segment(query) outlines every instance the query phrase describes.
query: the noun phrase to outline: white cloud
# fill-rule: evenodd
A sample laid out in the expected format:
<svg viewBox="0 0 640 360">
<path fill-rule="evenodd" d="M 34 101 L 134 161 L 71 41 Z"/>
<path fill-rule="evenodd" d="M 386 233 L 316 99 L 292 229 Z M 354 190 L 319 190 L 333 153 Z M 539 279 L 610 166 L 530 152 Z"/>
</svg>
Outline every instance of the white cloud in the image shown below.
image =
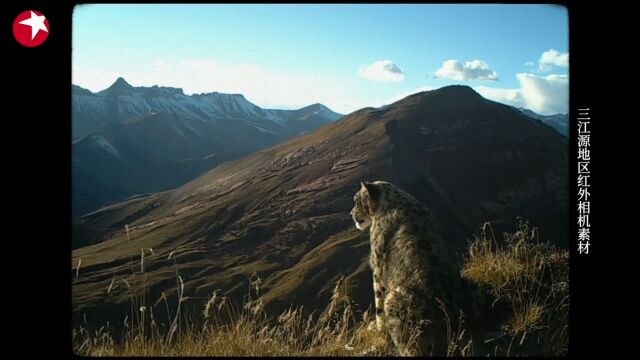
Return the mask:
<svg viewBox="0 0 640 360">
<path fill-rule="evenodd" d="M 539 66 L 540 70 L 551 70 L 552 66 L 563 67 L 568 67 L 569 61 L 569 53 L 567 52 L 562 53 L 554 49 L 551 49 L 544 52 L 541 56 L 539 60 Z"/>
<path fill-rule="evenodd" d="M 545 77 L 541 77 L 531 74 L 525 73 L 521 73 L 516 75 L 521 84 L 522 92 L 526 102 L 527 108 L 540 113 L 544 115 L 556 113 L 568 113 L 568 75 L 549 75 Z"/>
<path fill-rule="evenodd" d="M 520 83 L 520 89 L 503 89 L 479 86 L 474 89 L 483 96 L 489 99 L 518 107 L 524 107 L 543 115 L 548 115 L 558 113 L 568 113 L 568 76 L 554 74 L 543 77 L 527 73 L 519 73 L 516 76 Z"/>
<path fill-rule="evenodd" d="M 530 61 L 528 61 L 523 64 L 526 66 L 533 66 L 534 64 L 534 62 Z"/>
<path fill-rule="evenodd" d="M 554 49 L 549 50 L 544 52 L 541 56 L 539 62 L 543 64 L 547 64 L 562 67 L 568 67 L 569 56 L 568 52 L 562 53 Z"/>
<path fill-rule="evenodd" d="M 507 104 L 518 107 L 525 107 L 525 101 L 521 89 L 508 89 L 494 88 L 483 86 L 479 86 L 474 89 L 484 97 L 495 101 Z"/>
<path fill-rule="evenodd" d="M 451 58 L 450 60 L 444 61 L 442 67 L 436 71 L 435 76 L 437 78 L 443 78 L 461 81 L 482 80 L 488 80 L 497 81 L 498 77 L 497 73 L 489 68 L 489 66 L 484 60 L 478 60 L 468 61 L 463 64 L 459 61 Z"/>
<path fill-rule="evenodd" d="M 236 93 L 242 94 L 250 101 L 263 108 L 295 109 L 319 102 L 338 112 L 345 114 L 363 107 L 365 102 L 353 95 L 352 84 L 348 81 L 333 78 L 321 73 L 287 73 L 276 71 L 254 64 L 228 65 L 209 59 L 191 59 L 172 61 L 161 59 L 155 59 L 144 65 L 121 73 L 103 69 L 98 66 L 89 71 L 73 66 L 72 82 L 95 92 L 103 90 L 112 84 L 119 75 L 135 86 L 167 86 L 183 88 L 186 94 L 209 92 Z"/>
<path fill-rule="evenodd" d="M 396 64 L 389 60 L 381 60 L 369 65 L 364 65 L 360 67 L 359 72 L 360 76 L 366 79 L 375 81 L 384 82 L 399 82 L 404 80 L 404 73 Z"/>
</svg>

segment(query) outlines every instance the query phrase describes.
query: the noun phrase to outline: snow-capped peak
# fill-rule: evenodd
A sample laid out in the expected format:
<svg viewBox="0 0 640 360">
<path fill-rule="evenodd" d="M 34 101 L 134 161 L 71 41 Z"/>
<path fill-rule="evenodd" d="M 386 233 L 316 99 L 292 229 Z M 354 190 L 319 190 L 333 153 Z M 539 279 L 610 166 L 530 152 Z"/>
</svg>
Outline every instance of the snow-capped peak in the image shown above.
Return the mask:
<svg viewBox="0 0 640 360">
<path fill-rule="evenodd" d="M 323 105 L 317 103 L 298 110 L 273 110 L 263 109 L 247 100 L 242 94 L 229 94 L 216 92 L 186 95 L 181 88 L 153 86 L 149 87 L 134 87 L 120 76 L 109 88 L 94 94 L 78 87 L 73 87 L 73 108 L 74 138 L 77 139 L 90 133 L 111 122 L 122 121 L 153 111 L 159 111 L 188 121 L 193 120 L 216 122 L 222 119 L 237 121 L 245 121 L 253 126 L 262 130 L 278 133 L 283 132 L 288 134 L 286 123 L 292 120 L 306 120 L 312 118 L 325 122 L 337 120 L 341 115 L 333 112 Z M 90 120 L 78 120 L 82 118 L 89 118 Z"/>
</svg>

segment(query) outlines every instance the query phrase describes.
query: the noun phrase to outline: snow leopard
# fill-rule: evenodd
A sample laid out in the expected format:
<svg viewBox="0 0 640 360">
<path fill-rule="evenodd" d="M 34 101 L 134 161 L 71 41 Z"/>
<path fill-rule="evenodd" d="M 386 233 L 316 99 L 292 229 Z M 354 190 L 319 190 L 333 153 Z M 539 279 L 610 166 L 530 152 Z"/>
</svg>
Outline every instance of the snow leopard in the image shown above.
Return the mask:
<svg viewBox="0 0 640 360">
<path fill-rule="evenodd" d="M 445 305 L 450 315 L 458 308 L 460 301 L 460 278 L 456 260 L 451 251 L 439 234 L 431 211 L 409 194 L 393 184 L 384 181 L 360 182 L 361 188 L 354 196 L 354 206 L 350 213 L 358 230 L 370 231 L 370 264 L 373 274 L 373 287 L 375 298 L 375 320 L 370 326 L 392 340 L 400 356 L 442 356 L 447 354 L 447 331 L 445 314 L 441 306 Z"/>
</svg>

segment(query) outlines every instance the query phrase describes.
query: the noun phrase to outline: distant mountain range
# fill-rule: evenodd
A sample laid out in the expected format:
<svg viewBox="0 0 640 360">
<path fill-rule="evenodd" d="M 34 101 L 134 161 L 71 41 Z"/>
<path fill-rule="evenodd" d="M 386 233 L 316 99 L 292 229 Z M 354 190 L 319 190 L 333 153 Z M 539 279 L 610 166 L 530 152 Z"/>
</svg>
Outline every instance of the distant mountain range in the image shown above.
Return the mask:
<svg viewBox="0 0 640 360">
<path fill-rule="evenodd" d="M 433 211 L 439 233 L 455 249 L 463 248 L 472 234 L 487 221 L 491 221 L 495 234 L 513 228 L 516 216 L 522 216 L 539 227 L 539 238 L 567 249 L 569 232 L 568 201 L 569 153 L 568 140 L 552 128 L 530 118 L 512 107 L 484 99 L 468 86 L 451 86 L 409 96 L 384 108 L 363 108 L 317 130 L 236 160 L 224 163 L 174 190 L 129 199 L 81 217 L 74 224 L 74 246 L 87 245 L 72 251 L 72 264 L 82 261 L 82 272 L 73 286 L 74 314 L 99 321 L 121 319 L 129 309 L 129 291 L 120 279 L 127 277 L 136 266 L 142 248 L 153 248 L 154 254 L 145 258 L 146 282 L 152 303 L 164 294 L 175 297 L 174 260 L 184 281 L 185 295 L 195 299 L 184 304 L 200 310 L 214 289 L 218 289 L 239 303 L 247 292 L 247 281 L 256 271 L 263 280 L 260 294 L 268 312 L 275 314 L 292 304 L 320 311 L 328 304 L 335 281 L 344 275 L 347 294 L 363 309 L 372 304 L 371 275 L 368 265 L 369 247 L 368 234 L 355 229 L 349 214 L 360 180 L 387 180 L 408 191 Z M 122 230 L 125 224 L 129 225 L 129 240 Z"/>
<path fill-rule="evenodd" d="M 247 101 L 242 95 L 214 93 L 187 96 L 181 89 L 165 87 L 133 87 L 120 77 L 116 82 L 104 91 L 94 93 L 74 85 L 72 89 L 72 131 L 74 141 L 72 145 L 72 213 L 79 215 L 133 195 L 166 190 L 178 186 L 223 162 L 269 147 L 289 138 L 312 131 L 321 126 L 336 120 L 343 116 L 318 103 L 296 110 L 279 110 L 263 109 Z"/>
<path fill-rule="evenodd" d="M 93 93 L 76 85 L 72 85 L 72 132 L 73 140 L 77 140 L 98 130 L 109 124 L 127 121 L 142 114 L 152 114 L 160 112 L 187 121 L 205 121 L 211 123 L 228 120 L 243 122 L 261 132 L 275 137 L 284 138 L 314 129 L 329 122 L 339 119 L 342 115 L 334 112 L 320 104 L 315 104 L 296 110 L 283 110 L 263 109 L 246 100 L 242 94 L 209 93 L 189 95 L 185 95 L 182 89 L 169 87 L 133 87 L 122 78 L 118 78 L 110 87 L 97 93 Z"/>
<path fill-rule="evenodd" d="M 536 113 L 531 110 L 521 107 L 517 109 L 531 118 L 535 119 L 545 124 L 550 126 L 556 130 L 563 135 L 567 137 L 569 136 L 569 118 L 568 114 L 563 114 L 543 115 Z"/>
</svg>

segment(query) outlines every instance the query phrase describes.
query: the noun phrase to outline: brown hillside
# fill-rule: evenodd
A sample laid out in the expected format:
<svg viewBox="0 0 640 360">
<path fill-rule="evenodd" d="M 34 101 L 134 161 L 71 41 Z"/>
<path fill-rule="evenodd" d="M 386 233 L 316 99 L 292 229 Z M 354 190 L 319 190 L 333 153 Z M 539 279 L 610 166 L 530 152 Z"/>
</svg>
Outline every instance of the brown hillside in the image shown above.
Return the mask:
<svg viewBox="0 0 640 360">
<path fill-rule="evenodd" d="M 364 108 L 312 133 L 220 166 L 175 190 L 132 199 L 102 209 L 81 218 L 80 223 L 87 228 L 100 230 L 102 242 L 73 250 L 72 277 L 78 260 L 82 259 L 79 275 L 73 286 L 74 313 L 87 313 L 89 319 L 123 319 L 128 305 L 124 281 L 132 270 L 140 272 L 140 249 L 154 249 L 145 254 L 145 271 L 153 302 L 164 291 L 168 295 L 176 292 L 174 261 L 185 283 L 185 294 L 193 298 L 190 304 L 201 306 L 214 289 L 221 289 L 239 301 L 247 293 L 249 277 L 256 271 L 263 280 L 261 293 L 270 311 L 278 311 L 293 304 L 321 310 L 328 302 L 335 279 L 344 275 L 356 302 L 366 309 L 373 299 L 367 259 L 369 250 L 368 235 L 356 230 L 349 215 L 353 195 L 358 189 L 360 180 L 387 180 L 408 191 L 430 208 L 435 215 L 441 232 L 454 248 L 461 248 L 472 233 L 485 221 L 493 221 L 498 232 L 501 225 L 510 226 L 518 214 L 540 226 L 546 238 L 563 247 L 568 247 L 568 141 L 550 127 L 529 120 L 516 109 L 486 100 L 467 87 L 453 86 L 413 95 L 382 109 Z M 129 241 L 124 231 L 124 224 L 129 224 Z M 111 292 L 106 292 L 115 276 Z"/>
</svg>

